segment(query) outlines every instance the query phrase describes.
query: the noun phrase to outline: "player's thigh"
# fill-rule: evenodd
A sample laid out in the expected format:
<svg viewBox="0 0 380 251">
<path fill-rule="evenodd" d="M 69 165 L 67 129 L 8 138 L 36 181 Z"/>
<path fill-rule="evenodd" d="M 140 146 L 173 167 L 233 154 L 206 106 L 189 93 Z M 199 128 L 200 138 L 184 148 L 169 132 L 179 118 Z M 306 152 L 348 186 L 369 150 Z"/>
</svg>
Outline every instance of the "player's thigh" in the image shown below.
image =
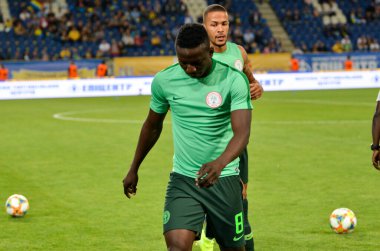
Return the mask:
<svg viewBox="0 0 380 251">
<path fill-rule="evenodd" d="M 239 176 L 230 176 L 228 177 L 220 178 L 218 182 L 212 187 L 213 191 L 213 199 L 206 203 L 205 206 L 207 215 L 206 219 L 207 219 L 206 235 L 210 237 L 214 237 L 221 247 L 230 248 L 238 248 L 245 245 L 244 236 L 244 228 L 242 196 L 241 193 L 242 187 Z"/>
<path fill-rule="evenodd" d="M 174 229 L 186 229 L 194 232 L 198 236 L 201 232 L 205 216 L 205 212 L 201 204 L 194 193 L 195 189 L 200 189 L 195 186 L 194 179 L 178 174 L 172 172 L 166 193 L 164 210 L 163 221 L 163 232 L 165 233 Z"/>
</svg>

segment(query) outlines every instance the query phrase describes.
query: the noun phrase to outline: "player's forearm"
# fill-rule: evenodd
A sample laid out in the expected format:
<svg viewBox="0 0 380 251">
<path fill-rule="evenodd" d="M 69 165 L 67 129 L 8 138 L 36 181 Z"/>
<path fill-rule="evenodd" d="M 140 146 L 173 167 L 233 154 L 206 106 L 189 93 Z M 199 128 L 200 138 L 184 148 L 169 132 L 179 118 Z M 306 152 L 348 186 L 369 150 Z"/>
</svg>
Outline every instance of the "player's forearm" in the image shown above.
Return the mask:
<svg viewBox="0 0 380 251">
<path fill-rule="evenodd" d="M 253 75 L 252 71 L 249 69 L 244 69 L 244 73 L 247 77 L 249 81 L 249 83 L 259 83 L 255 78 Z"/>
<path fill-rule="evenodd" d="M 230 141 L 225 150 L 222 154 L 217 160 L 221 162 L 223 166 L 226 166 L 235 159 L 240 156 L 242 152 L 248 144 L 249 140 L 249 135 L 250 135 L 249 131 L 246 132 L 242 134 L 232 136 L 234 137 L 230 140 Z"/>
<path fill-rule="evenodd" d="M 378 101 L 377 106 L 375 113 L 373 117 L 372 126 L 372 138 L 373 142 L 371 142 L 375 145 L 377 145 L 379 144 L 380 136 L 380 101 L 379 103 Z"/>
<path fill-rule="evenodd" d="M 139 138 L 137 147 L 136 148 L 135 155 L 130 168 L 131 171 L 135 171 L 137 173 L 140 166 L 142 162 L 152 148 L 158 140 L 162 131 L 162 125 L 158 127 L 157 126 L 153 127 L 146 121 L 143 126 L 141 130 Z"/>
<path fill-rule="evenodd" d="M 232 161 L 238 157 L 247 145 L 249 141 L 251 124 L 251 110 L 237 110 L 231 113 L 231 123 L 233 132 L 233 136 L 227 146 L 225 150 L 218 159 L 224 166 L 228 165 Z"/>
</svg>

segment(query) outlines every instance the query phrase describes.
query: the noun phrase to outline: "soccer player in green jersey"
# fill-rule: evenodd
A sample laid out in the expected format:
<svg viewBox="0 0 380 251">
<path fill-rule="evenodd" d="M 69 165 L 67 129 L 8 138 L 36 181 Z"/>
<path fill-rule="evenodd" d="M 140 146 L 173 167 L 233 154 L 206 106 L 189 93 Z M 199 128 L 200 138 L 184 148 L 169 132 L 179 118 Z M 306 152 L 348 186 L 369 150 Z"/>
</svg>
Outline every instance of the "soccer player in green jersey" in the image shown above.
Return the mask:
<svg viewBox="0 0 380 251">
<path fill-rule="evenodd" d="M 247 77 L 250 83 L 250 93 L 253 100 L 260 98 L 263 92 L 263 89 L 259 83 L 254 77 L 252 73 L 252 70 L 249 59 L 245 50 L 242 46 L 236 44 L 228 41 L 229 22 L 228 13 L 224 7 L 214 3 L 206 8 L 203 14 L 203 24 L 209 36 L 210 41 L 214 51 L 213 58 L 225 63 L 243 72 Z M 246 147 L 240 157 L 240 176 L 243 183 L 243 191 L 244 219 L 246 246 L 245 245 L 246 250 L 250 251 L 254 250 L 253 234 L 248 219 L 247 182 L 248 184 L 248 155 Z M 202 251 L 206 251 L 213 250 L 213 244 L 212 240 L 207 239 L 203 232 L 200 244 Z"/>
<path fill-rule="evenodd" d="M 152 84 L 152 94 L 149 113 L 142 127 L 134 157 L 123 183 L 125 195 L 129 198 L 137 192 L 138 171 L 142 161 L 157 141 L 161 133 L 165 116 L 170 109 L 172 116 L 172 128 L 174 147 L 173 167 L 166 193 L 163 220 L 163 231 L 168 250 L 191 251 L 194 240 L 200 236 L 206 214 L 208 230 L 216 240 L 222 251 L 244 250 L 245 241 L 244 234 L 243 208 L 241 196 L 242 190 L 239 174 L 239 156 L 248 143 L 251 123 L 251 106 L 248 80 L 245 75 L 233 68 L 212 58 L 213 51 L 205 28 L 199 24 L 190 24 L 180 27 L 175 44 L 178 62 L 155 75 Z"/>
</svg>

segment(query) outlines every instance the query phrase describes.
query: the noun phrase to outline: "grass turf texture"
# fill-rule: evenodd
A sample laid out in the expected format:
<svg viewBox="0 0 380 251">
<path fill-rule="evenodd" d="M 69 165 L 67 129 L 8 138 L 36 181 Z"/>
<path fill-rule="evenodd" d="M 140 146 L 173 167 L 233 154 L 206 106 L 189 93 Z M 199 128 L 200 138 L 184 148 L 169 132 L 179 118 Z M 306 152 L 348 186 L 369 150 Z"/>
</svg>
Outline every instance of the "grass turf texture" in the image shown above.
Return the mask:
<svg viewBox="0 0 380 251">
<path fill-rule="evenodd" d="M 166 123 L 160 139 L 143 164 L 139 174 L 138 194 L 129 201 L 123 194 L 122 181 L 133 155 L 141 125 L 147 113 L 150 97 L 109 98 L 25 100 L 0 101 L 0 202 L 4 205 L 8 196 L 15 193 L 24 194 L 28 199 L 31 207 L 25 218 L 13 218 L 8 216 L 3 208 L 0 218 L 0 250 L 166 250 L 162 233 L 162 213 L 165 190 L 171 168 L 172 150 L 171 124 Z M 266 92 L 262 99 L 254 103 L 253 121 L 250 145 L 248 149 L 250 154 L 249 216 L 254 229 L 256 250 L 380 250 L 379 184 L 380 173 L 371 167 L 369 146 L 371 142 L 371 120 L 378 90 L 374 89 L 357 90 L 284 92 Z M 338 207 L 348 207 L 356 213 L 358 225 L 353 234 L 337 235 L 330 230 L 328 218 L 331 212 Z M 83 120 L 77 121 L 54 119 L 52 115 L 64 112 L 74 112 L 63 116 Z"/>
</svg>

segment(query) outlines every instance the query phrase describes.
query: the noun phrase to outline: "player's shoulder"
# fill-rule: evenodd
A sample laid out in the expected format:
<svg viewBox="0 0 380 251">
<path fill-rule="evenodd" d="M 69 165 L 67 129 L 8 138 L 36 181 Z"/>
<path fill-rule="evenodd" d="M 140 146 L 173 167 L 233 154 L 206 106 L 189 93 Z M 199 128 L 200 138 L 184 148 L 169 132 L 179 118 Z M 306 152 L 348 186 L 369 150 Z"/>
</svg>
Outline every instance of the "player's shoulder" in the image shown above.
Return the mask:
<svg viewBox="0 0 380 251">
<path fill-rule="evenodd" d="M 229 65 L 216 59 L 212 59 L 216 62 L 216 67 L 215 67 L 217 71 L 226 71 L 226 73 L 234 75 L 240 75 L 240 76 L 244 75 L 242 72 L 237 69 L 236 68 Z"/>
<path fill-rule="evenodd" d="M 228 40 L 227 45 L 233 47 L 240 49 L 239 50 L 243 49 L 245 48 L 241 45 L 231 41 L 229 41 Z"/>
<path fill-rule="evenodd" d="M 250 83 L 249 82 L 245 74 L 234 67 L 231 66 L 220 61 L 213 59 L 216 63 L 216 67 L 215 68 L 214 73 L 220 76 L 224 76 L 224 78 L 226 78 L 231 79 L 231 83 L 242 81 L 246 83 Z"/>
<path fill-rule="evenodd" d="M 158 72 L 154 77 L 157 80 L 163 80 L 168 79 L 174 75 L 180 72 L 181 68 L 179 65 L 179 63 L 174 63 L 176 64 L 171 65 L 164 69 Z"/>
</svg>

